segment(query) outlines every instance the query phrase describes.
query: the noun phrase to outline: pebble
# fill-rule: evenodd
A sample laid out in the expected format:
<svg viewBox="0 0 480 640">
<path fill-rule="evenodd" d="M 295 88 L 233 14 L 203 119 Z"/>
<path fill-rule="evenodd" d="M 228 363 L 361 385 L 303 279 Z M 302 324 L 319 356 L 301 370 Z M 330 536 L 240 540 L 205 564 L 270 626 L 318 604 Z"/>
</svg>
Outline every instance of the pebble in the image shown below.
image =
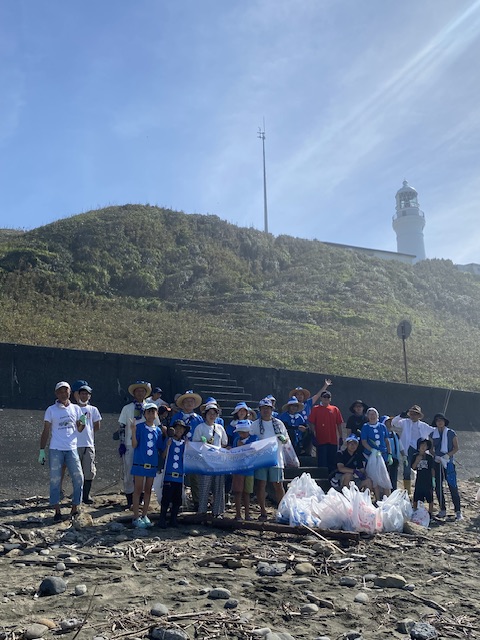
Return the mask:
<svg viewBox="0 0 480 640">
<path fill-rule="evenodd" d="M 300 585 L 311 584 L 311 579 L 307 577 L 302 577 L 300 578 L 296 578 L 292 580 L 292 583 L 296 585 Z"/>
<path fill-rule="evenodd" d="M 211 589 L 208 593 L 208 598 L 211 599 L 223 599 L 227 600 L 231 597 L 231 593 L 228 589 L 222 588 L 213 588 L 215 589 Z"/>
<path fill-rule="evenodd" d="M 233 598 L 229 598 L 225 603 L 224 606 L 225 609 L 234 609 L 238 607 L 239 602 L 237 599 Z"/>
<path fill-rule="evenodd" d="M 415 585 L 413 584 L 406 584 L 403 588 L 404 590 L 409 591 L 411 592 L 415 590 Z"/>
<path fill-rule="evenodd" d="M 40 555 L 42 555 L 46 556 L 50 554 L 50 549 L 46 548 L 45 549 L 41 549 L 40 551 Z"/>
<path fill-rule="evenodd" d="M 27 640 L 34 640 L 41 637 L 49 630 L 48 626 L 39 623 L 35 623 L 27 626 L 24 632 L 23 637 Z"/>
<path fill-rule="evenodd" d="M 226 563 L 228 568 L 232 569 L 241 568 L 245 566 L 242 560 L 241 559 L 233 558 L 228 558 Z"/>
<path fill-rule="evenodd" d="M 56 572 L 57 571 L 61 571 L 61 572 L 65 571 L 66 567 L 65 563 L 61 562 L 58 562 L 55 567 Z"/>
<path fill-rule="evenodd" d="M 349 576 L 341 576 L 339 580 L 339 585 L 342 586 L 354 587 L 357 583 L 357 579 L 353 577 Z"/>
<path fill-rule="evenodd" d="M 7 551 L 7 552 L 15 549 L 19 549 L 21 548 L 21 544 L 19 543 L 5 543 L 3 546 L 5 551 Z"/>
<path fill-rule="evenodd" d="M 271 632 L 265 636 L 266 640 L 294 640 L 293 636 L 286 632 Z"/>
<path fill-rule="evenodd" d="M 409 634 L 411 630 L 415 624 L 415 621 L 411 619 L 407 618 L 396 622 L 398 623 L 396 627 L 398 631 L 403 634 Z"/>
<path fill-rule="evenodd" d="M 277 576 L 281 575 L 287 571 L 287 565 L 284 563 L 275 563 L 271 564 L 264 562 L 259 562 L 257 566 L 257 573 L 262 576 Z"/>
<path fill-rule="evenodd" d="M 404 588 L 407 583 L 406 579 L 402 576 L 398 574 L 391 574 L 383 576 L 378 576 L 374 581 L 374 585 L 381 588 Z"/>
<path fill-rule="evenodd" d="M 51 576 L 48 576 L 43 579 L 39 587 L 39 596 L 46 596 L 55 595 L 65 592 L 67 587 L 67 584 L 63 578 Z"/>
<path fill-rule="evenodd" d="M 66 569 L 64 573 L 64 577 L 68 577 L 74 575 L 74 570 L 72 569 Z"/>
<path fill-rule="evenodd" d="M 188 579 L 186 578 L 181 578 L 180 580 L 179 578 L 178 584 L 182 586 L 188 586 L 190 583 Z"/>
<path fill-rule="evenodd" d="M 372 573 L 370 574 L 365 574 L 363 577 L 364 580 L 367 581 L 373 581 L 378 577 L 377 574 Z"/>
<path fill-rule="evenodd" d="M 75 586 L 75 595 L 77 596 L 81 596 L 86 594 L 87 592 L 87 586 L 84 584 L 79 584 Z"/>
<path fill-rule="evenodd" d="M 73 630 L 78 628 L 83 624 L 83 620 L 75 618 L 71 618 L 69 619 L 65 619 L 60 621 L 60 626 L 63 631 L 68 631 Z"/>
<path fill-rule="evenodd" d="M 66 560 L 68 563 L 73 564 L 78 564 L 79 562 L 79 558 L 76 556 L 68 556 Z"/>
<path fill-rule="evenodd" d="M 313 550 L 319 554 L 322 554 L 327 557 L 331 556 L 334 552 L 333 548 L 328 544 L 324 542 L 316 542 L 312 547 Z"/>
<path fill-rule="evenodd" d="M 264 627 L 262 628 L 256 628 L 251 631 L 251 634 L 257 636 L 264 637 L 268 636 L 267 635 L 272 633 L 271 629 L 268 627 Z"/>
<path fill-rule="evenodd" d="M 345 633 L 340 637 L 345 639 L 346 640 L 360 640 L 362 637 L 360 632 L 354 631 L 350 631 Z"/>
<path fill-rule="evenodd" d="M 165 604 L 158 602 L 153 605 L 150 611 L 151 615 L 158 616 L 163 616 L 168 615 L 169 611 L 169 609 Z"/>
<path fill-rule="evenodd" d="M 305 615 L 305 616 L 314 614 L 318 612 L 319 608 L 317 604 L 313 603 L 308 603 L 310 604 L 305 604 L 300 607 L 300 611 L 301 615 Z"/>
<path fill-rule="evenodd" d="M 335 608 L 334 604 L 330 601 L 321 598 L 311 592 L 306 592 L 306 596 L 309 601 L 314 603 L 321 607 L 331 609 L 333 610 Z"/>
<path fill-rule="evenodd" d="M 360 592 L 355 596 L 354 601 L 355 602 L 357 602 L 363 604 L 367 604 L 369 601 L 369 597 L 367 593 L 365 592 Z"/>
<path fill-rule="evenodd" d="M 311 563 L 307 562 L 304 562 L 297 564 L 294 569 L 295 573 L 298 575 L 311 575 L 314 570 L 314 566 Z"/>
<path fill-rule="evenodd" d="M 129 540 L 129 536 L 124 534 L 120 534 L 115 537 L 115 542 L 121 543 Z"/>
<path fill-rule="evenodd" d="M 118 522 L 111 522 L 108 527 L 109 530 L 113 532 L 119 533 L 125 531 L 126 527 L 122 523 Z"/>
<path fill-rule="evenodd" d="M 166 629 L 162 628 L 155 628 L 150 631 L 150 637 L 153 640 L 188 640 L 188 636 L 186 632 L 181 629 L 175 628 Z"/>
<path fill-rule="evenodd" d="M 3 527 L 0 527 L 0 541 L 4 542 L 5 541 L 9 540 L 12 536 L 14 534 L 10 530 Z"/>
<path fill-rule="evenodd" d="M 314 639 L 315 640 L 331 640 L 329 636 L 321 636 Z"/>
<path fill-rule="evenodd" d="M 241 586 L 244 588 L 249 588 L 254 586 L 255 585 L 251 582 L 247 581 L 243 582 L 242 582 Z"/>
<path fill-rule="evenodd" d="M 438 633 L 435 627 L 434 627 L 428 623 L 422 622 L 416 622 L 412 627 L 410 631 L 410 635 L 412 639 L 417 640 L 432 640 L 438 638 Z"/>
</svg>

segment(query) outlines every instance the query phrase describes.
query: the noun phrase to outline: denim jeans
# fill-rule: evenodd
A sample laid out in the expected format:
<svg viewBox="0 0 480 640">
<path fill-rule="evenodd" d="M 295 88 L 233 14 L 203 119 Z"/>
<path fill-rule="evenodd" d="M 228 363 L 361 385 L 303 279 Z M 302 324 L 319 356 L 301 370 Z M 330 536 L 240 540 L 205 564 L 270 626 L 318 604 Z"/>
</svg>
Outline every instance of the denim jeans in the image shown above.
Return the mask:
<svg viewBox="0 0 480 640">
<path fill-rule="evenodd" d="M 63 463 L 67 466 L 72 482 L 73 490 L 72 504 L 75 506 L 80 504 L 82 495 L 84 478 L 79 457 L 76 449 L 66 451 L 50 449 L 49 454 L 50 478 L 50 505 L 57 505 L 60 501 L 61 474 Z"/>
</svg>

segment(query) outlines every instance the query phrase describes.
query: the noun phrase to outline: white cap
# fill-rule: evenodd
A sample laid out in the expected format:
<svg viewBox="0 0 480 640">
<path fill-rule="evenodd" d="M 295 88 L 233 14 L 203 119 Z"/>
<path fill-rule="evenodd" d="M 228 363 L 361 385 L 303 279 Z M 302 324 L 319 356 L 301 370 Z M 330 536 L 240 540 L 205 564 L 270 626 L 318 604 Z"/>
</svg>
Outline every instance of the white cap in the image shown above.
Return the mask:
<svg viewBox="0 0 480 640">
<path fill-rule="evenodd" d="M 57 383 L 55 387 L 55 391 L 59 390 L 61 388 L 65 387 L 69 389 L 70 389 L 70 385 L 68 382 L 64 381 L 61 381 Z"/>
</svg>

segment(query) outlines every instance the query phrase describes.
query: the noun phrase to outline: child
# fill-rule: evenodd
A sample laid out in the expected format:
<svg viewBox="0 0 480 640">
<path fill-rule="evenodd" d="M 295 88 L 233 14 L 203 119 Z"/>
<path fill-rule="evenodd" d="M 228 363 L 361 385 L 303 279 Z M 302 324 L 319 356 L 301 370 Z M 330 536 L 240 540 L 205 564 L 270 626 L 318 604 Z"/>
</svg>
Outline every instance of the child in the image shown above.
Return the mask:
<svg viewBox="0 0 480 640">
<path fill-rule="evenodd" d="M 161 528 L 167 528 L 167 515 L 168 509 L 171 503 L 170 518 L 170 526 L 174 527 L 178 526 L 177 521 L 177 516 L 181 506 L 182 502 L 184 475 L 183 470 L 183 463 L 185 444 L 185 440 L 190 428 L 183 420 L 177 419 L 173 425 L 173 435 L 164 441 L 164 448 L 162 456 L 165 460 L 164 473 L 164 478 L 161 502 L 161 508 L 159 524 Z"/>
<path fill-rule="evenodd" d="M 302 455 L 306 454 L 306 448 L 303 442 L 304 436 L 307 431 L 306 420 L 303 415 L 304 403 L 299 401 L 295 396 L 292 396 L 282 408 L 283 412 L 279 415 L 279 419 L 285 424 L 291 442 L 297 454 Z"/>
<path fill-rule="evenodd" d="M 412 469 L 416 470 L 417 474 L 414 491 L 413 502 L 414 509 L 417 509 L 418 502 L 424 500 L 428 501 L 430 517 L 433 513 L 433 490 L 435 486 L 435 479 L 434 460 L 428 449 L 433 445 L 429 439 L 419 438 L 417 442 L 417 450 L 412 465 Z"/>
<path fill-rule="evenodd" d="M 132 525 L 137 528 L 147 528 L 153 526 L 147 514 L 150 501 L 152 487 L 157 471 L 159 459 L 158 450 L 161 446 L 162 440 L 162 429 L 154 424 L 158 413 L 158 409 L 155 403 L 147 403 L 143 408 L 144 421 L 136 425 L 134 419 L 129 425 L 132 433 L 133 461 L 131 473 L 134 479 L 133 508 L 134 515 Z M 143 492 L 143 505 L 142 516 L 139 518 L 140 497 Z"/>
<path fill-rule="evenodd" d="M 236 513 L 235 520 L 242 520 L 241 508 L 242 504 L 242 496 L 245 510 L 245 520 L 250 520 L 250 494 L 253 493 L 254 483 L 254 471 L 243 474 L 234 474 L 232 481 L 232 491 L 234 495 Z M 257 440 L 257 436 L 251 434 L 250 428 L 251 422 L 248 420 L 238 420 L 235 429 L 234 434 L 233 447 L 243 446 L 251 443 Z"/>
</svg>

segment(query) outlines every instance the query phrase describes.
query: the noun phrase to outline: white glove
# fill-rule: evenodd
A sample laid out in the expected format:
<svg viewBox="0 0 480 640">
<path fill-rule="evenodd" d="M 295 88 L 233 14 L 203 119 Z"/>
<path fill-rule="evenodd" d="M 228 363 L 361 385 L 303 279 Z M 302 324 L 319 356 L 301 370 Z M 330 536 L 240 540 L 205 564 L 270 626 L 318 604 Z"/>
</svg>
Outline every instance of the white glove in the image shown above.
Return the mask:
<svg viewBox="0 0 480 640">
<path fill-rule="evenodd" d="M 448 463 L 450 460 L 450 456 L 447 454 L 446 454 L 442 456 L 442 459 L 446 462 Z"/>
<path fill-rule="evenodd" d="M 442 462 L 442 458 L 439 456 L 435 456 L 434 461 L 435 459 L 435 462 L 440 464 Z"/>
</svg>

